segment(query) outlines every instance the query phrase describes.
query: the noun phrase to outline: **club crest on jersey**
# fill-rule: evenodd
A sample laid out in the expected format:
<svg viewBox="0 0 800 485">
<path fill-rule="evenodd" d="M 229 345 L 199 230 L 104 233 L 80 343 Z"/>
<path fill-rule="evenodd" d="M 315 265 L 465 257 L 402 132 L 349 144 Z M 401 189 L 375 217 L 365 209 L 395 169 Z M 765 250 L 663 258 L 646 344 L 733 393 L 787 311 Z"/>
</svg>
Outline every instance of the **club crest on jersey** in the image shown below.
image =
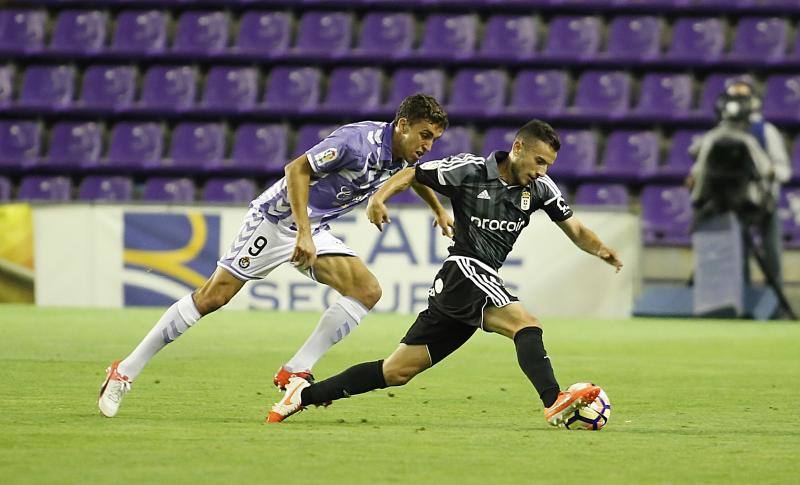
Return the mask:
<svg viewBox="0 0 800 485">
<path fill-rule="evenodd" d="M 317 163 L 327 163 L 337 159 L 338 153 L 337 148 L 331 147 L 322 152 L 317 154 L 314 158 Z"/>
<path fill-rule="evenodd" d="M 250 258 L 245 256 L 239 259 L 238 264 L 240 268 L 245 269 L 249 267 L 250 265 Z"/>
<path fill-rule="evenodd" d="M 523 190 L 521 195 L 520 206 L 522 210 L 529 210 L 530 208 L 531 199 L 531 195 L 530 191 L 526 189 L 527 190 Z"/>
</svg>

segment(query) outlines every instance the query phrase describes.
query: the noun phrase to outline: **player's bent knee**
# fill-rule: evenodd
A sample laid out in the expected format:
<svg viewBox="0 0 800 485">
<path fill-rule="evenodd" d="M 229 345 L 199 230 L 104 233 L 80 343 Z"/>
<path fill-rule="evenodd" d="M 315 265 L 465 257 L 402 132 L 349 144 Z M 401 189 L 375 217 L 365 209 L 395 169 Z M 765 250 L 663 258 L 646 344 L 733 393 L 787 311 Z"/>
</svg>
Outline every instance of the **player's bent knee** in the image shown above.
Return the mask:
<svg viewBox="0 0 800 485">
<path fill-rule="evenodd" d="M 399 367 L 389 366 L 385 366 L 383 370 L 385 382 L 389 386 L 400 386 L 404 385 L 414 378 L 418 374 L 425 370 L 425 367 L 421 367 L 416 365 L 406 365 Z"/>
<path fill-rule="evenodd" d="M 357 297 L 357 298 L 366 308 L 371 309 L 378 303 L 382 295 L 382 289 L 376 279 L 361 288 Z"/>
</svg>

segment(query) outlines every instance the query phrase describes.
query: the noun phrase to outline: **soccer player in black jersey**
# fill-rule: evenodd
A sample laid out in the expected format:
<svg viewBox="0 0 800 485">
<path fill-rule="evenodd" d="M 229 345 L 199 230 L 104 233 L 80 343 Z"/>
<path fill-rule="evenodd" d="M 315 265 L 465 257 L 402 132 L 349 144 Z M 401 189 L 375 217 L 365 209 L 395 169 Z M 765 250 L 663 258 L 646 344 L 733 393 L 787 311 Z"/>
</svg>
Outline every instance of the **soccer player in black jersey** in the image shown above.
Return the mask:
<svg viewBox="0 0 800 485">
<path fill-rule="evenodd" d="M 548 124 L 534 119 L 518 130 L 510 152 L 496 151 L 485 158 L 470 154 L 462 154 L 424 163 L 397 173 L 372 197 L 367 209 L 368 219 L 380 229 L 390 220 L 384 202 L 394 194 L 407 189 L 414 180 L 430 187 L 451 200 L 455 219 L 454 243 L 429 292 L 428 308 L 421 312 L 395 351 L 386 359 L 356 365 L 333 377 L 313 384 L 301 378 L 291 379 L 282 399 L 273 406 L 267 418 L 267 422 L 278 422 L 310 405 L 317 405 L 384 387 L 404 385 L 416 375 L 432 366 L 463 345 L 478 328 L 506 336 L 514 341 L 520 367 L 533 384 L 544 405 L 545 420 L 557 427 L 571 411 L 592 402 L 601 389 L 593 384 L 561 392 L 542 341 L 540 321 L 528 313 L 518 299 L 507 291 L 498 272 L 521 231 L 529 222 L 534 211 L 542 208 L 578 247 L 620 270 L 623 265 L 617 255 L 575 217 L 555 184 L 545 173 L 555 161 L 560 142 L 557 134 Z"/>
</svg>

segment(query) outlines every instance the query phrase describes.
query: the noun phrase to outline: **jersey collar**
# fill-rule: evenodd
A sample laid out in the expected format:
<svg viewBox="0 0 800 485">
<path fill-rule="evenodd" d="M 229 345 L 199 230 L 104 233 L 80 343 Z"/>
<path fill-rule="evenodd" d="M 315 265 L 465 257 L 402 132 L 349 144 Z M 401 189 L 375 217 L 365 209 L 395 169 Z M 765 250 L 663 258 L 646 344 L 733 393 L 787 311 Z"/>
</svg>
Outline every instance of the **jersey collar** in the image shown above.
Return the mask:
<svg viewBox="0 0 800 485">
<path fill-rule="evenodd" d="M 492 152 L 485 160 L 485 164 L 487 172 L 487 180 L 501 179 L 499 174 L 498 163 L 504 160 L 508 157 L 508 152 L 504 151 L 497 150 Z"/>
<path fill-rule="evenodd" d="M 380 160 L 383 162 L 390 162 L 393 160 L 392 151 L 392 138 L 394 130 L 395 124 L 393 120 L 384 127 L 383 132 L 381 136 L 380 153 Z"/>
</svg>

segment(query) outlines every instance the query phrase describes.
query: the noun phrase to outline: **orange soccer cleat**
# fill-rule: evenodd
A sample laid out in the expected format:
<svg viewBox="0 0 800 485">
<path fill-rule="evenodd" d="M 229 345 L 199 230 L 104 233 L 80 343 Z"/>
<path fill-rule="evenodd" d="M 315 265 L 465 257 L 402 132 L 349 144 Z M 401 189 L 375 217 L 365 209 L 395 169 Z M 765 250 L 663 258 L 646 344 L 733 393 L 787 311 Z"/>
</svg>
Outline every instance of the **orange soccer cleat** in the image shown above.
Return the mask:
<svg viewBox="0 0 800 485">
<path fill-rule="evenodd" d="M 294 372 L 289 371 L 283 365 L 274 376 L 273 381 L 274 385 L 281 391 L 285 391 L 289 382 L 292 377 L 299 377 L 311 383 L 314 383 L 314 376 L 310 371 Z"/>
<path fill-rule="evenodd" d="M 595 400 L 601 391 L 601 387 L 587 383 L 580 386 L 575 385 L 571 386 L 567 391 L 560 392 L 555 402 L 549 407 L 544 410 L 544 417 L 549 424 L 556 427 L 563 425 L 566 416 L 570 415 L 575 410 L 589 405 Z"/>
<path fill-rule="evenodd" d="M 284 396 L 281 400 L 274 404 L 268 414 L 266 419 L 266 423 L 277 423 L 282 421 L 292 415 L 306 408 L 302 405 L 302 390 L 312 385 L 301 377 L 294 376 L 289 379 Z"/>
</svg>

